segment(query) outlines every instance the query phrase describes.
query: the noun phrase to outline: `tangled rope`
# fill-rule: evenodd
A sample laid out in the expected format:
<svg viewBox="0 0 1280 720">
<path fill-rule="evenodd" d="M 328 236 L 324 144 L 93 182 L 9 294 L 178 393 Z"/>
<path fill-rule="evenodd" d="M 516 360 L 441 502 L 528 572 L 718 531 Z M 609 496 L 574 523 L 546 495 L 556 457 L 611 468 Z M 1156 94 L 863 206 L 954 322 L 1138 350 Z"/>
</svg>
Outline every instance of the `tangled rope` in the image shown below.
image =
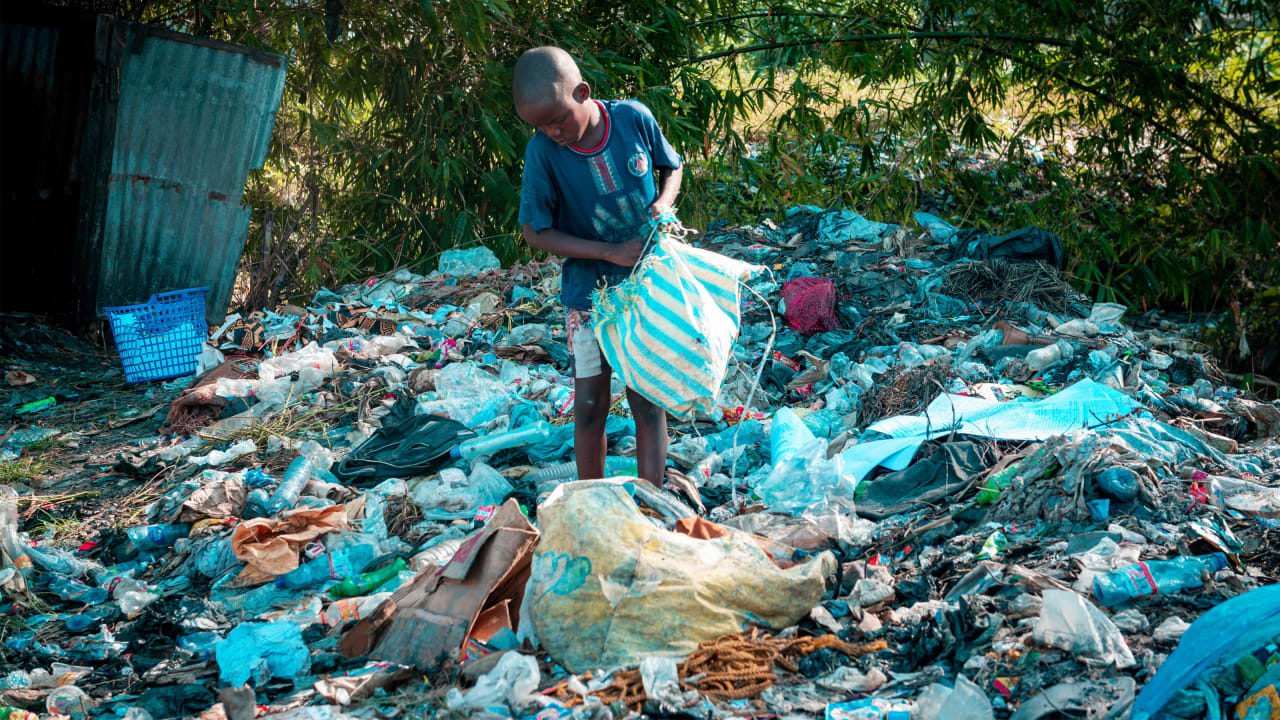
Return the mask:
<svg viewBox="0 0 1280 720">
<path fill-rule="evenodd" d="M 884 640 L 860 645 L 843 642 L 836 635 L 796 638 L 776 638 L 755 629 L 747 633 L 728 635 L 701 643 L 696 650 L 677 666 L 682 690 L 695 690 L 719 702 L 754 698 L 773 685 L 779 677 L 774 671 L 775 666 L 793 673 L 798 672 L 798 659 L 821 649 L 832 648 L 852 658 L 888 648 Z M 607 705 L 620 704 L 640 712 L 647 700 L 639 668 L 614 673 L 611 684 L 591 694 Z M 567 707 L 584 702 L 580 696 L 565 700 Z"/>
</svg>

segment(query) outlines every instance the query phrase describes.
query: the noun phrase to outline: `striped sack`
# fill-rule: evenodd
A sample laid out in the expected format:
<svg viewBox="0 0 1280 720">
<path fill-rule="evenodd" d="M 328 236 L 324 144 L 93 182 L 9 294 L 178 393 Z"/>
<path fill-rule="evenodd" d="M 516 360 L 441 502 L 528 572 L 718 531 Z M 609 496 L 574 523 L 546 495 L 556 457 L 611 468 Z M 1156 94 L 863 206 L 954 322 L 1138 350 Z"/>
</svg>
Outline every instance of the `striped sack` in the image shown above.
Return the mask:
<svg viewBox="0 0 1280 720">
<path fill-rule="evenodd" d="M 596 289 L 593 294 L 593 332 L 608 363 L 619 372 L 627 386 L 679 418 L 688 419 L 695 411 L 710 412 L 725 376 L 739 328 L 740 283 L 760 272 L 762 268 L 688 245 L 669 233 L 661 231 L 652 251 L 641 260 L 627 280 L 614 286 Z"/>
</svg>

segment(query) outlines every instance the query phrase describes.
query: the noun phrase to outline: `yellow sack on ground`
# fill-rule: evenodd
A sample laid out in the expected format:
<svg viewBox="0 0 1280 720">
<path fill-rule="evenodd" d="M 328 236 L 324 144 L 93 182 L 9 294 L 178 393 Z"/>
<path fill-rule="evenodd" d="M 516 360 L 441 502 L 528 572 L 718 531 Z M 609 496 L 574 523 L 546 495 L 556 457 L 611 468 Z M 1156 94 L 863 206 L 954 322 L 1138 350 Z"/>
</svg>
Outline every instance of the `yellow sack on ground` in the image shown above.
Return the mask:
<svg viewBox="0 0 1280 720">
<path fill-rule="evenodd" d="M 533 629 L 543 648 L 572 672 L 638 663 L 644 655 L 685 656 L 702 641 L 745 630 L 751 623 L 778 631 L 797 623 L 823 598 L 825 577 L 835 571 L 836 559 L 827 551 L 786 569 L 780 569 L 748 534 L 727 527 L 728 535 L 710 539 L 698 539 L 658 528 L 641 513 L 621 481 L 601 480 L 566 483 L 555 490 L 538 508 L 538 522 L 541 533 L 526 594 Z"/>
</svg>

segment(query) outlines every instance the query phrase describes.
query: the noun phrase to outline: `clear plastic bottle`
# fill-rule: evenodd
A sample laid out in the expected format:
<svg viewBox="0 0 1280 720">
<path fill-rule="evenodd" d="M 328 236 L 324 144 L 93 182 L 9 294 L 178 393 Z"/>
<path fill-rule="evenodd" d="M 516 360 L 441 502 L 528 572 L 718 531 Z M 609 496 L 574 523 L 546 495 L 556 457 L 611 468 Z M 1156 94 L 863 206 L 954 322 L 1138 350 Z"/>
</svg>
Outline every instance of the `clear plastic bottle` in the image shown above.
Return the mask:
<svg viewBox="0 0 1280 720">
<path fill-rule="evenodd" d="M 1176 593 L 1188 589 L 1202 586 L 1201 574 L 1206 571 L 1212 573 L 1225 568 L 1227 563 L 1225 554 L 1219 552 L 1201 556 L 1187 556 L 1165 561 L 1141 562 L 1104 574 L 1095 576 L 1093 582 L 1094 594 L 1103 605 L 1112 606 L 1144 595 Z"/>
<path fill-rule="evenodd" d="M 358 544 L 337 552 L 326 553 L 294 570 L 275 579 L 275 587 L 282 589 L 295 589 L 316 586 L 332 580 L 340 581 L 358 574 L 375 560 L 377 549 L 371 544 Z"/>
<path fill-rule="evenodd" d="M 190 532 L 191 524 L 180 524 L 164 523 L 150 525 L 136 526 L 126 530 L 127 537 L 139 551 L 164 550 L 172 547 L 177 540 L 187 537 Z"/>
<path fill-rule="evenodd" d="M 292 508 L 296 505 L 303 489 L 311 478 L 313 474 L 313 461 L 305 456 L 299 456 L 293 460 L 286 470 L 281 481 L 267 502 L 266 509 L 268 515 L 273 515 Z"/>
<path fill-rule="evenodd" d="M 64 577 L 54 577 L 49 583 L 49 589 L 64 600 L 81 602 L 90 605 L 96 605 L 105 601 L 109 595 L 105 589 L 86 585 Z"/>
<path fill-rule="evenodd" d="M 450 451 L 451 457 L 468 459 L 491 455 L 497 451 L 521 445 L 527 445 L 545 441 L 551 437 L 555 427 L 544 421 L 539 421 L 514 430 L 473 439 L 454 446 Z"/>
</svg>

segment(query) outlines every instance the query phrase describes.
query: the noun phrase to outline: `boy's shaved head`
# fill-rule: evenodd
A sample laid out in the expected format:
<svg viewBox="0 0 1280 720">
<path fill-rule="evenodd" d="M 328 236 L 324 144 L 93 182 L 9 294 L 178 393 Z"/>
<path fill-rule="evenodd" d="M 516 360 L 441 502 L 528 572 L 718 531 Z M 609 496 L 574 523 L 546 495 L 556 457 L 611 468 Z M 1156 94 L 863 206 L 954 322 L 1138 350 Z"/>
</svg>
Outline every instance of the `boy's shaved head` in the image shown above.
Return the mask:
<svg viewBox="0 0 1280 720">
<path fill-rule="evenodd" d="M 536 104 L 563 97 L 577 87 L 582 81 L 580 70 L 570 55 L 559 47 L 543 46 L 528 50 L 517 60 L 513 75 L 513 99 L 516 106 Z"/>
</svg>

